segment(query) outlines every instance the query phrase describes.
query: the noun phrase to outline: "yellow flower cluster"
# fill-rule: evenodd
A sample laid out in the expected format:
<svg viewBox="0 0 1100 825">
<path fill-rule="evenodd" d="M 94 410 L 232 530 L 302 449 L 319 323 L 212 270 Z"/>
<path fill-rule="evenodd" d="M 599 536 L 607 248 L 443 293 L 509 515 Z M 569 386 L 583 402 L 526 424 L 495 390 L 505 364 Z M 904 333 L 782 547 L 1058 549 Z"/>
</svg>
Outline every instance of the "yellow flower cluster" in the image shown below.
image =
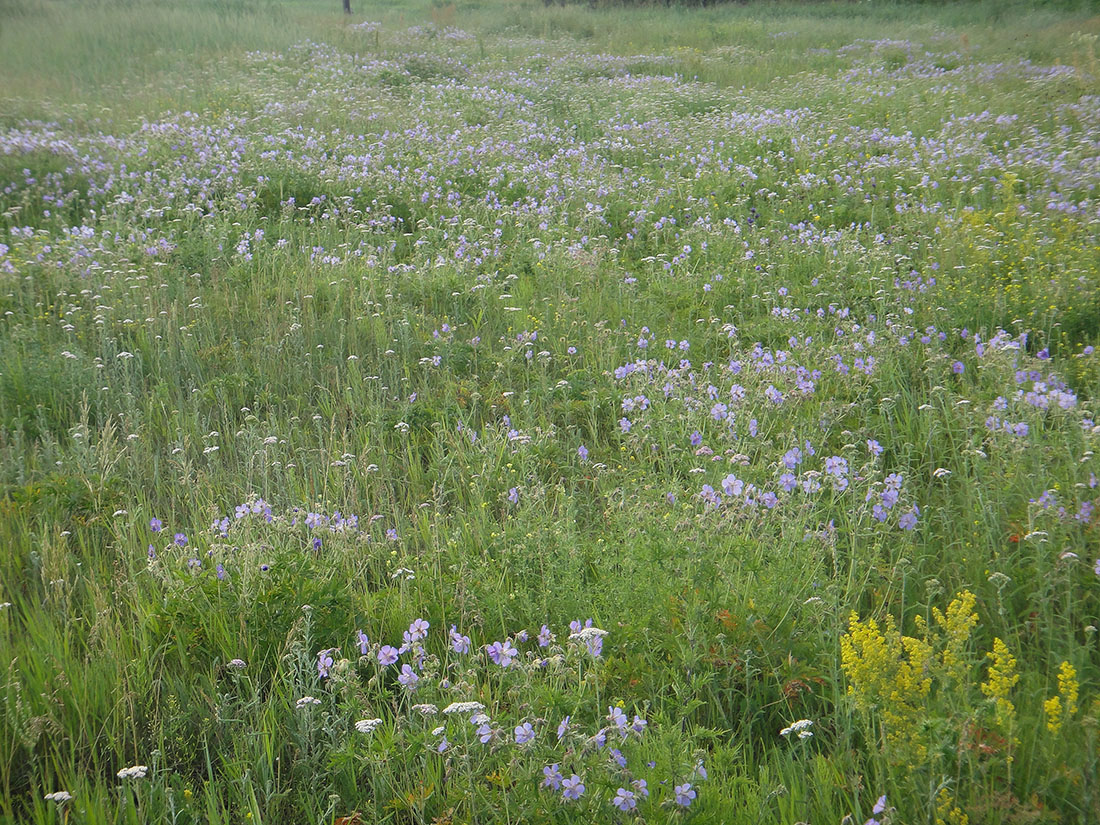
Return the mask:
<svg viewBox="0 0 1100 825">
<path fill-rule="evenodd" d="M 996 722 L 1003 732 L 1010 732 L 1015 719 L 1015 707 L 1009 698 L 1012 688 L 1018 683 L 1020 676 L 1016 671 L 1017 661 L 1000 637 L 994 639 L 993 650 L 986 656 L 993 661 L 990 662 L 987 681 L 981 684 L 981 690 L 988 697 L 994 700 Z"/>
<path fill-rule="evenodd" d="M 976 596 L 968 590 L 963 590 L 952 601 L 947 608 L 946 615 L 937 608 L 933 608 L 933 617 L 942 630 L 945 637 L 945 644 L 940 657 L 947 675 L 959 685 L 965 684 L 967 680 L 967 663 L 965 654 L 972 630 L 977 625 L 978 617 L 974 611 Z"/>
<path fill-rule="evenodd" d="M 897 762 L 924 760 L 928 750 L 920 737 L 924 711 L 924 700 L 928 695 L 932 681 L 928 669 L 934 652 L 926 640 L 900 635 L 891 616 L 887 617 L 884 631 L 873 618 L 862 622 L 854 611 L 849 619 L 849 633 L 841 638 L 842 666 L 849 680 L 848 692 L 858 708 L 866 712 L 875 709 L 881 715 L 883 736 L 888 750 Z"/>
<path fill-rule="evenodd" d="M 935 825 L 969 825 L 968 815 L 955 805 L 952 797 L 946 788 L 941 788 L 936 799 Z"/>
<path fill-rule="evenodd" d="M 1061 728 L 1065 719 L 1071 718 L 1076 714 L 1079 689 L 1076 670 L 1067 660 L 1061 663 L 1058 679 L 1059 694 L 1049 699 L 1043 704 L 1047 717 L 1047 728 L 1052 733 L 1057 733 Z"/>
</svg>

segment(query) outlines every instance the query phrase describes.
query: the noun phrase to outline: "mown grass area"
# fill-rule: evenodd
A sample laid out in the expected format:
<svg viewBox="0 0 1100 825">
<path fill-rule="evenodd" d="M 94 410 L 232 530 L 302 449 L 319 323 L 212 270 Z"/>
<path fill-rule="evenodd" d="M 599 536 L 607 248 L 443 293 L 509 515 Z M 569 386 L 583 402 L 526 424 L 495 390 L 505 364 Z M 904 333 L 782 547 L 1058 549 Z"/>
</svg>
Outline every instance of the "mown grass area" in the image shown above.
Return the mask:
<svg viewBox="0 0 1100 825">
<path fill-rule="evenodd" d="M 1099 19 L 1086 9 L 992 5 L 783 4 L 702 9 L 545 7 L 542 3 L 357 4 L 347 20 L 336 3 L 9 3 L 0 7 L 0 555 L 0 817 L 9 822 L 441 823 L 534 822 L 1090 823 L 1100 819 L 1098 774 L 1100 575 L 1096 406 L 1100 380 Z"/>
</svg>

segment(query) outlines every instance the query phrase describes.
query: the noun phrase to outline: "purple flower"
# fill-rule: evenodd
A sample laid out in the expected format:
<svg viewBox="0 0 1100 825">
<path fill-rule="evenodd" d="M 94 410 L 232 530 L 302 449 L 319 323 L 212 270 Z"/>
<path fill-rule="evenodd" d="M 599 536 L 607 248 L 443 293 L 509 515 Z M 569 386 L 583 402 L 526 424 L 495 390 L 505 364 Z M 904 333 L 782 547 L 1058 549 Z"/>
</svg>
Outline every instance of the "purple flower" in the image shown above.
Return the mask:
<svg viewBox="0 0 1100 825">
<path fill-rule="evenodd" d="M 691 805 L 692 801 L 696 798 L 697 794 L 690 783 L 685 783 L 674 787 L 675 799 L 676 804 L 686 808 Z"/>
<path fill-rule="evenodd" d="M 495 642 L 487 647 L 488 654 L 492 661 L 503 668 L 509 667 L 518 655 L 518 651 L 512 646 L 509 640 L 502 642 Z"/>
<path fill-rule="evenodd" d="M 450 744 L 445 735 L 444 735 L 436 747 L 436 751 L 441 754 L 445 752 L 449 748 Z"/>
<path fill-rule="evenodd" d="M 476 734 L 482 744 L 488 744 L 492 738 L 493 732 L 488 722 L 483 722 L 477 727 Z"/>
<path fill-rule="evenodd" d="M 563 778 L 559 768 L 559 763 L 555 763 L 543 768 L 544 778 L 542 786 L 556 791 L 561 788 Z"/>
<path fill-rule="evenodd" d="M 555 636 L 550 630 L 547 625 L 543 624 L 537 638 L 539 647 L 547 647 L 555 640 Z"/>
<path fill-rule="evenodd" d="M 570 726 L 571 716 L 567 715 L 561 721 L 557 729 L 557 738 L 559 742 L 562 739 L 568 731 Z M 1100 559 L 1097 562 L 1097 575 L 1100 576 Z"/>
<path fill-rule="evenodd" d="M 399 682 L 410 691 L 414 691 L 420 678 L 408 663 L 402 665 L 401 672 L 398 678 Z"/>
<path fill-rule="evenodd" d="M 509 490 L 507 498 L 510 502 L 514 504 L 518 504 L 519 498 L 519 493 L 517 487 L 513 487 Z"/>
<path fill-rule="evenodd" d="M 150 519 L 149 523 L 149 527 L 151 531 L 155 533 L 160 532 L 163 528 L 163 524 L 161 520 L 155 517 Z"/>
<path fill-rule="evenodd" d="M 378 661 L 381 666 L 389 666 L 395 664 L 398 659 L 399 653 L 397 649 L 389 645 L 384 645 L 379 649 L 377 656 Z"/>
<path fill-rule="evenodd" d="M 636 779 L 632 784 L 638 797 L 644 799 L 649 797 L 650 793 L 648 789 L 647 782 L 645 779 Z"/>
<path fill-rule="evenodd" d="M 960 361 L 954 361 L 951 368 L 953 373 L 957 375 L 963 373 L 965 369 L 964 364 Z"/>
<path fill-rule="evenodd" d="M 589 452 L 585 445 L 582 444 L 578 447 L 577 454 L 581 461 L 584 462 L 588 460 Z"/>
<path fill-rule="evenodd" d="M 528 721 L 514 728 L 514 733 L 516 744 L 523 745 L 530 743 L 535 739 L 535 733 L 533 727 Z"/>
<path fill-rule="evenodd" d="M 317 665 L 319 678 L 324 678 L 330 676 L 330 670 L 334 663 L 332 654 L 337 650 L 334 648 L 320 651 L 318 654 L 318 660 Z"/>
<path fill-rule="evenodd" d="M 463 654 L 468 653 L 471 645 L 471 641 L 469 637 L 458 632 L 456 626 L 452 625 L 449 632 L 450 641 L 453 649 L 456 653 Z"/>
<path fill-rule="evenodd" d="M 174 543 L 181 548 L 187 545 L 188 541 L 188 537 L 182 533 L 176 533 L 173 539 Z"/>
<path fill-rule="evenodd" d="M 410 624 L 408 632 L 411 641 L 414 642 L 420 641 L 426 637 L 430 626 L 429 622 L 421 618 L 417 618 Z"/>
<path fill-rule="evenodd" d="M 619 424 L 622 432 L 626 433 L 630 432 L 632 424 L 627 418 L 624 417 L 620 419 Z"/>
<path fill-rule="evenodd" d="M 647 720 L 635 715 L 631 724 L 631 729 L 640 736 L 644 732 L 648 724 Z"/>
<path fill-rule="evenodd" d="M 887 799 L 886 795 L 881 795 L 878 799 L 872 809 L 872 813 L 876 815 L 884 812 L 886 808 Z"/>
<path fill-rule="evenodd" d="M 1100 578 L 1100 558 L 1098 558 L 1095 563 L 1094 568 L 1094 573 Z"/>
<path fill-rule="evenodd" d="M 607 718 L 610 721 L 621 731 L 625 729 L 629 723 L 628 718 L 622 710 L 622 709 L 616 706 L 609 706 Z"/>
<path fill-rule="evenodd" d="M 908 531 L 914 529 L 917 523 L 919 514 L 919 509 L 915 504 L 912 509 L 901 516 L 899 520 L 899 527 L 904 530 Z"/>
<path fill-rule="evenodd" d="M 618 748 L 612 748 L 610 751 L 610 755 L 614 762 L 621 768 L 625 769 L 627 765 L 627 761 L 625 757 Z"/>
<path fill-rule="evenodd" d="M 356 633 L 361 656 L 366 656 L 368 653 L 368 648 L 369 640 L 367 635 L 361 630 L 357 630 Z"/>
<path fill-rule="evenodd" d="M 574 774 L 570 777 L 562 781 L 563 791 L 562 795 L 564 800 L 577 800 L 585 793 L 585 787 L 578 775 Z"/>
<path fill-rule="evenodd" d="M 619 787 L 615 796 L 611 801 L 612 805 L 624 812 L 630 811 L 636 808 L 636 802 L 635 795 L 632 791 Z"/>
<path fill-rule="evenodd" d="M 216 575 L 219 580 L 224 580 L 226 577 L 226 571 L 222 563 L 218 563 L 216 566 Z"/>
<path fill-rule="evenodd" d="M 883 451 L 883 448 L 877 440 L 873 439 L 867 439 L 867 446 L 868 450 L 873 456 L 877 457 L 881 455 Z"/>
</svg>

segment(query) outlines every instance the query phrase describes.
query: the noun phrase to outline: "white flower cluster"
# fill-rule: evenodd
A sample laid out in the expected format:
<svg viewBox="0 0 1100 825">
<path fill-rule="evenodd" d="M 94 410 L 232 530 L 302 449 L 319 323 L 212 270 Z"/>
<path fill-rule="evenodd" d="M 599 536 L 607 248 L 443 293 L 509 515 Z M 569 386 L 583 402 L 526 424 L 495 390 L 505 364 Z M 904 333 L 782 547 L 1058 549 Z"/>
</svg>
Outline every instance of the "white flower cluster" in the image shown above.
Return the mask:
<svg viewBox="0 0 1100 825">
<path fill-rule="evenodd" d="M 793 723 L 780 731 L 780 735 L 787 737 L 795 733 L 799 739 L 807 739 L 812 737 L 813 733 L 809 729 L 813 724 L 812 720 L 803 719 Z"/>
<path fill-rule="evenodd" d="M 296 707 L 299 709 L 307 708 L 313 705 L 321 705 L 321 700 L 311 696 L 305 696 L 296 701 Z"/>
<path fill-rule="evenodd" d="M 457 713 L 461 714 L 466 713 L 475 713 L 484 710 L 484 704 L 474 701 L 468 701 L 466 702 L 454 702 L 443 709 L 443 714 L 448 714 Z"/>
<path fill-rule="evenodd" d="M 44 800 L 54 802 L 60 805 L 73 799 L 73 797 L 68 791 L 58 791 L 44 795 Z"/>
<path fill-rule="evenodd" d="M 360 720 L 355 723 L 356 730 L 361 733 L 366 734 L 372 733 L 375 729 L 381 725 L 383 720 L 379 718 L 372 719 L 366 719 Z"/>
<path fill-rule="evenodd" d="M 121 769 L 117 774 L 118 778 L 123 779 L 138 779 L 146 777 L 148 770 L 148 766 L 142 765 L 135 765 L 130 767 Z"/>
</svg>

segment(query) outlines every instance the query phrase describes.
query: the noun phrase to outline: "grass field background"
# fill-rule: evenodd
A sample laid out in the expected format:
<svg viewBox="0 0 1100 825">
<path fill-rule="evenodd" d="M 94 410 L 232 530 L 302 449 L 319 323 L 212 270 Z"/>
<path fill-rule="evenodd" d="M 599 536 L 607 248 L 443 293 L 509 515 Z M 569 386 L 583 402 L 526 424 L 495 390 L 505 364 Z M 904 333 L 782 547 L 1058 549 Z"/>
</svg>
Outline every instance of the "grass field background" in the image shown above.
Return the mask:
<svg viewBox="0 0 1100 825">
<path fill-rule="evenodd" d="M 766 4 L 699 9 L 547 7 L 540 3 L 356 3 L 349 18 L 333 2 L 4 2 L 0 14 L 0 814 L 10 823 L 370 823 L 606 822 L 1031 824 L 1100 822 L 1100 553 L 1096 414 L 1100 369 L 1100 17 L 1088 7 L 981 4 Z"/>
</svg>

